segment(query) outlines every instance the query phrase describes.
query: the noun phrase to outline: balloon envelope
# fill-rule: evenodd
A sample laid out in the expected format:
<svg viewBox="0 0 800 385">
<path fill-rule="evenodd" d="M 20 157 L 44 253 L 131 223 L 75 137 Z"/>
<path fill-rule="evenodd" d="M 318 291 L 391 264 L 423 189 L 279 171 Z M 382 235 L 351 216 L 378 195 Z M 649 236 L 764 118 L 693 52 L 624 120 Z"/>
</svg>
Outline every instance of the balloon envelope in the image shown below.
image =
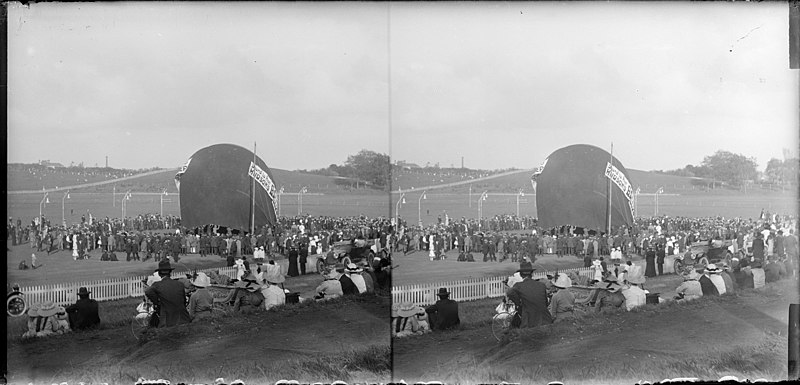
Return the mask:
<svg viewBox="0 0 800 385">
<path fill-rule="evenodd" d="M 252 212 L 251 190 L 255 192 L 255 227 L 258 228 L 266 224 L 275 225 L 276 217 L 273 199 L 258 181 L 253 190 L 253 179 L 249 174 L 250 166 L 254 159 L 253 152 L 237 145 L 227 144 L 217 144 L 202 149 L 194 153 L 182 170 L 176 176 L 176 182 L 179 186 L 180 196 L 181 224 L 186 227 L 196 227 L 211 224 L 249 231 Z M 265 162 L 256 156 L 255 163 L 263 171 L 261 180 L 267 180 L 263 175 L 267 175 L 270 183 L 274 186 L 272 175 Z"/>
<path fill-rule="evenodd" d="M 548 157 L 544 166 L 536 176 L 536 198 L 538 225 L 545 228 L 568 225 L 605 231 L 608 216 L 607 203 L 609 179 L 605 175 L 607 165 L 611 158 L 609 152 L 594 146 L 580 144 L 562 148 L 554 152 Z M 616 183 L 611 182 L 611 225 L 615 228 L 621 225 L 632 225 L 633 215 L 628 197 Z M 615 157 L 613 164 L 628 182 L 627 171 Z"/>
</svg>

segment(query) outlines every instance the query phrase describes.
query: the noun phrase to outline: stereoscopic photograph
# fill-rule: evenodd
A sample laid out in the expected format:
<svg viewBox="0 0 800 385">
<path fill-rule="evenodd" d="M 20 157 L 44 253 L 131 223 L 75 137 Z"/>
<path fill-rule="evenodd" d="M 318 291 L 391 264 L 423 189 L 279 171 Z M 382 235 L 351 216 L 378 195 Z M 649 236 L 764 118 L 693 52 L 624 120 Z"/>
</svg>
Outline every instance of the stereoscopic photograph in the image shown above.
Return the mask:
<svg viewBox="0 0 800 385">
<path fill-rule="evenodd" d="M 799 378 L 798 187 L 800 156 L 798 49 L 800 11 L 789 3 L 399 2 L 199 2 L 27 3 L 5 3 L 7 26 L 7 255 L 6 382 L 17 384 L 90 383 L 278 384 L 282 383 L 623 384 L 671 381 L 778 381 Z"/>
</svg>

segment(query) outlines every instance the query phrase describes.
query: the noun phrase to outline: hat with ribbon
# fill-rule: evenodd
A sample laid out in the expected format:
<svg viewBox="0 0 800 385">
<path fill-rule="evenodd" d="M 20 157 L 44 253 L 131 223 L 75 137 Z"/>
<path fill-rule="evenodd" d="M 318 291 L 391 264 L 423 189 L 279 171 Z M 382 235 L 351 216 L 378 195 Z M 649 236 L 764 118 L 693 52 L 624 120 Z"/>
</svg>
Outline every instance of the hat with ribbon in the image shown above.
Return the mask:
<svg viewBox="0 0 800 385">
<path fill-rule="evenodd" d="M 56 306 L 53 301 L 46 301 L 40 305 L 38 312 L 38 315 L 44 317 L 48 317 L 54 315 L 58 312 L 58 308 Z"/>
<path fill-rule="evenodd" d="M 404 302 L 406 303 L 401 304 L 397 311 L 397 315 L 400 317 L 409 317 L 414 315 L 417 313 L 418 307 L 413 304 L 409 302 Z"/>
<path fill-rule="evenodd" d="M 437 295 L 441 297 L 444 296 L 449 296 L 451 293 L 445 288 L 443 287 L 438 289 Z"/>
</svg>

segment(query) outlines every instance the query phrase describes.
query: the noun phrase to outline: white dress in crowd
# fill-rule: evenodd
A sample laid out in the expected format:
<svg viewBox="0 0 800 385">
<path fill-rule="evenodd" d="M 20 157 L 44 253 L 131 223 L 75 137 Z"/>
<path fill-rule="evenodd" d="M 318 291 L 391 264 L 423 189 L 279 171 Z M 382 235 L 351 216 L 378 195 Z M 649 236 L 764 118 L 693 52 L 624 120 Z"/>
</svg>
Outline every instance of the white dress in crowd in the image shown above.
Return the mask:
<svg viewBox="0 0 800 385">
<path fill-rule="evenodd" d="M 242 259 L 238 259 L 236 260 L 235 261 L 235 266 L 237 270 L 236 276 L 238 280 L 241 280 L 244 275 L 245 269 L 244 262 Z"/>
<path fill-rule="evenodd" d="M 435 252 L 434 237 L 433 235 L 430 235 L 428 239 L 429 255 L 429 256 L 432 261 L 435 256 Z"/>
<path fill-rule="evenodd" d="M 75 260 L 79 255 L 78 254 L 78 236 L 77 234 L 73 234 L 72 239 L 72 255 Z"/>
</svg>

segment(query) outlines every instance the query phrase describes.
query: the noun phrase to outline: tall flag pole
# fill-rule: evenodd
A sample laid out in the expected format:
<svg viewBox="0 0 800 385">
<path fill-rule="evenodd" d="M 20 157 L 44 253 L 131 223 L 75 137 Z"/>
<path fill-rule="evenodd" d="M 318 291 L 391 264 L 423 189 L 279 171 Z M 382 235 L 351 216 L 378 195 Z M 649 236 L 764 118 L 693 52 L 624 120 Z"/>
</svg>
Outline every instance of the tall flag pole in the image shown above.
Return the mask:
<svg viewBox="0 0 800 385">
<path fill-rule="evenodd" d="M 612 181 L 610 177 L 608 178 L 607 199 L 607 220 L 606 233 L 609 237 L 611 234 L 611 206 L 612 184 L 611 186 Z M 609 164 L 613 166 L 613 141 L 611 145 L 610 157 Z"/>
<path fill-rule="evenodd" d="M 254 234 L 255 230 L 255 178 L 252 178 L 251 189 L 251 216 L 250 235 Z M 253 161 L 253 165 L 257 164 L 256 161 L 256 143 L 254 140 Z"/>
</svg>

